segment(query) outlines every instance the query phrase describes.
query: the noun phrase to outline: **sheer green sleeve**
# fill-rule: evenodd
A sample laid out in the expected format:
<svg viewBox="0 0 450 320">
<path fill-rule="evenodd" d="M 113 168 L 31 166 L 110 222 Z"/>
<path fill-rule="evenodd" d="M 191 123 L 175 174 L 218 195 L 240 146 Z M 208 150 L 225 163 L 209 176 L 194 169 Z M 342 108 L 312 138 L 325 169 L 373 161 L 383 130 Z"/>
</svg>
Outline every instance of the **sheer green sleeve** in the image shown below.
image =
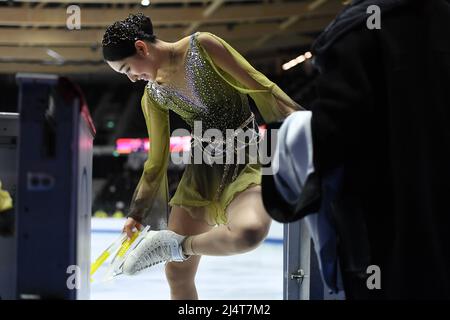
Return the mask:
<svg viewBox="0 0 450 320">
<path fill-rule="evenodd" d="M 169 111 L 156 104 L 150 97 L 146 89 L 142 98 L 141 104 L 147 127 L 150 143 L 147 159 L 145 163 L 142 175 L 133 195 L 128 216 L 133 218 L 141 223 L 145 225 L 150 225 L 152 230 L 167 229 L 168 209 L 168 189 L 167 170 L 169 158 L 170 131 L 169 126 Z"/>
<path fill-rule="evenodd" d="M 287 95 L 280 87 L 270 80 L 263 74 L 255 69 L 243 56 L 224 40 L 214 34 L 207 32 L 201 32 L 211 36 L 218 40 L 228 51 L 234 58 L 242 69 L 246 71 L 259 85 L 265 89 L 250 89 L 226 72 L 219 68 L 205 50 L 200 46 L 205 57 L 210 63 L 215 71 L 229 84 L 240 92 L 250 95 L 254 101 L 265 122 L 267 123 L 281 120 L 285 118 L 291 113 L 295 111 L 304 110 L 301 106 Z"/>
</svg>

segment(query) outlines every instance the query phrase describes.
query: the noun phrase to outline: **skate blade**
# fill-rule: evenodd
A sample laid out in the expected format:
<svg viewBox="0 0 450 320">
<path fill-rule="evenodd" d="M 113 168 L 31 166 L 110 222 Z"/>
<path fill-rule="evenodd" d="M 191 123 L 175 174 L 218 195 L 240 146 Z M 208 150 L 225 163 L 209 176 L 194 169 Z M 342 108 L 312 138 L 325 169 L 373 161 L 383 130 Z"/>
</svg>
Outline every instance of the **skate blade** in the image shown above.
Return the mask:
<svg viewBox="0 0 450 320">
<path fill-rule="evenodd" d="M 132 239 L 125 241 L 116 253 L 111 262 L 105 275 L 104 279 L 108 281 L 124 273 L 123 272 L 123 265 L 125 261 L 131 252 L 139 245 L 149 232 L 155 232 L 150 230 L 150 226 L 146 226 L 146 227 L 142 229 L 139 233 L 135 233 Z"/>
<path fill-rule="evenodd" d="M 127 234 L 123 232 L 111 245 L 107 247 L 97 259 L 91 265 L 91 270 L 90 274 L 91 278 L 91 282 L 97 281 L 93 277 L 100 267 L 105 264 L 110 257 L 112 257 L 111 260 L 103 277 L 99 278 L 101 282 L 108 281 L 120 274 L 119 270 L 117 269 L 117 265 L 122 258 L 123 258 L 131 251 L 130 248 L 134 248 L 137 244 L 136 240 L 141 238 L 147 233 L 151 226 L 147 226 L 141 230 L 135 231 L 131 239 L 127 239 Z"/>
</svg>

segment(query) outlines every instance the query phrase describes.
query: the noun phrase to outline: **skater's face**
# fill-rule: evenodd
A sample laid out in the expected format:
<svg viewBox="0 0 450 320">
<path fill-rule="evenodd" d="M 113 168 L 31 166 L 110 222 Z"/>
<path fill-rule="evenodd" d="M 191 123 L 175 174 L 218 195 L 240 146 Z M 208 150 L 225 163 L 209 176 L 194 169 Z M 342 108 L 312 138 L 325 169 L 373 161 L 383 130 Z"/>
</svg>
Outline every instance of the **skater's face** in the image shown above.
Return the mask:
<svg viewBox="0 0 450 320">
<path fill-rule="evenodd" d="M 142 80 L 147 81 L 151 80 L 154 81 L 156 77 L 157 69 L 157 62 L 154 56 L 157 56 L 151 53 L 154 47 L 148 43 L 144 41 L 139 40 L 135 42 L 136 54 L 130 57 L 117 61 L 107 61 L 110 67 L 116 72 L 124 74 L 133 82 L 137 80 Z"/>
</svg>

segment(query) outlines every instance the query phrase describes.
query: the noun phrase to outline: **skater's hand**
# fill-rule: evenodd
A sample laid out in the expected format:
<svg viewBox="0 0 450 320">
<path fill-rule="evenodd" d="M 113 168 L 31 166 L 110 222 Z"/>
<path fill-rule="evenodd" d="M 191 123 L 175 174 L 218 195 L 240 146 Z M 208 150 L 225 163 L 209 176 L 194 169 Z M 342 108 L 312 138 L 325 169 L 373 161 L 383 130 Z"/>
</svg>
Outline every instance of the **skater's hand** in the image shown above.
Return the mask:
<svg viewBox="0 0 450 320">
<path fill-rule="evenodd" d="M 133 229 L 135 228 L 139 230 L 142 226 L 143 225 L 137 222 L 137 221 L 130 217 L 129 217 L 125 223 L 122 232 L 126 232 L 129 240 L 133 235 Z"/>
</svg>

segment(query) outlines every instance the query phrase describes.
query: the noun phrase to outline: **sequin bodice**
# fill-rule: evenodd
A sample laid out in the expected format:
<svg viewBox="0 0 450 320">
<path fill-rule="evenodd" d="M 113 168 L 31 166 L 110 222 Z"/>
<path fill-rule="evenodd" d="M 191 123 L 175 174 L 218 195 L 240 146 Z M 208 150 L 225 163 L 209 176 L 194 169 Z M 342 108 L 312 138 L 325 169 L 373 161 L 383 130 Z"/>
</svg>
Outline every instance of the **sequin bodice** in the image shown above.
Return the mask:
<svg viewBox="0 0 450 320">
<path fill-rule="evenodd" d="M 184 51 L 183 62 L 179 64 L 181 71 L 171 75 L 167 85 L 149 81 L 141 100 L 141 105 L 151 143 L 148 153 L 148 158 L 144 165 L 143 174 L 133 195 L 128 216 L 151 227 L 155 230 L 166 228 L 169 211 L 169 206 L 183 206 L 195 219 L 204 217 L 205 221 L 222 224 L 227 222 L 226 209 L 236 195 L 249 187 L 261 183 L 261 165 L 253 147 L 259 145 L 259 137 L 258 126 L 249 107 L 248 95 L 252 98 L 263 120 L 268 123 L 282 120 L 290 112 L 300 110 L 300 106 L 264 75 L 258 71 L 238 52 L 224 40 L 210 32 L 197 32 L 189 37 L 188 48 Z M 181 179 L 175 193 L 169 201 L 167 166 L 171 161 L 169 109 L 176 112 L 192 127 L 190 161 L 186 165 Z M 241 69 L 258 83 L 258 89 L 249 88 L 219 66 L 203 47 L 199 39 L 200 34 L 219 42 L 230 54 Z M 226 140 L 216 139 L 216 130 L 213 134 L 214 140 L 205 133 L 206 129 L 219 129 Z M 219 147 L 225 145 L 226 152 L 226 161 L 209 163 L 210 158 L 224 159 L 224 154 Z M 195 121 L 201 121 L 202 135 L 197 134 Z M 240 132 L 251 133 L 242 138 Z M 200 153 L 200 162 L 195 156 Z"/>
<path fill-rule="evenodd" d="M 190 36 L 190 41 L 188 50 L 185 57 L 184 70 L 167 84 L 162 85 L 152 81 L 148 82 L 147 86 L 150 96 L 156 103 L 164 108 L 167 108 L 175 112 L 193 128 L 195 121 L 202 121 L 202 130 L 204 131 L 210 128 L 218 129 L 225 133 L 225 129 L 236 129 L 249 117 L 251 113 L 247 96 L 236 90 L 221 78 L 214 70 L 208 61 L 204 57 L 197 38 L 198 32 Z"/>
</svg>

